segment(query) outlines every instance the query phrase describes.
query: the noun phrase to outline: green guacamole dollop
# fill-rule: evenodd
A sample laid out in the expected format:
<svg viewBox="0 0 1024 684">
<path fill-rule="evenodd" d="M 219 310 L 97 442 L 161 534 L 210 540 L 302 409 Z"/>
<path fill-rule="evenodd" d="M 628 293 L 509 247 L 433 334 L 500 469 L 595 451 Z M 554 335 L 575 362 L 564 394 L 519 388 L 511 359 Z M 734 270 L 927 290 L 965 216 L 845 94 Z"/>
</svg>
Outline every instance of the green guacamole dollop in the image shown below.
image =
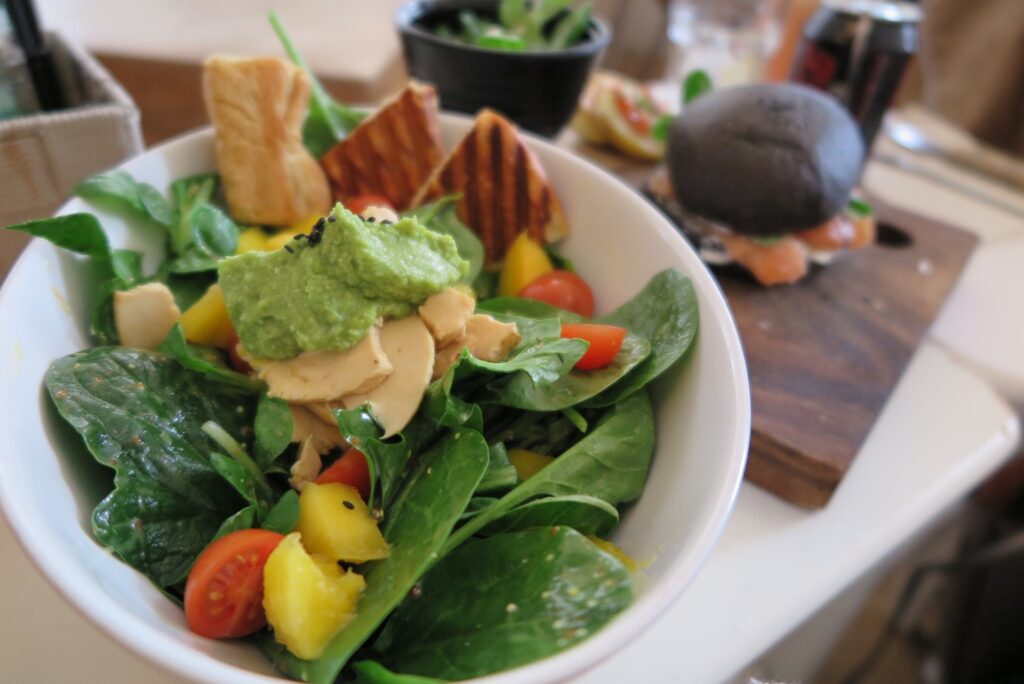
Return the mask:
<svg viewBox="0 0 1024 684">
<path fill-rule="evenodd" d="M 453 238 L 430 230 L 412 218 L 404 218 L 392 224 L 367 223 L 338 203 L 332 212 L 333 221 L 326 221 L 320 243 L 313 245 L 302 239 L 289 242 L 292 252 L 283 249 L 270 252 L 250 252 L 222 260 L 217 270 L 231 321 L 246 351 L 256 358 L 277 359 L 291 358 L 304 351 L 331 350 L 343 351 L 355 345 L 379 317 L 401 318 L 410 315 L 425 299 L 458 282 L 468 270 L 468 263 L 460 257 Z"/>
</svg>

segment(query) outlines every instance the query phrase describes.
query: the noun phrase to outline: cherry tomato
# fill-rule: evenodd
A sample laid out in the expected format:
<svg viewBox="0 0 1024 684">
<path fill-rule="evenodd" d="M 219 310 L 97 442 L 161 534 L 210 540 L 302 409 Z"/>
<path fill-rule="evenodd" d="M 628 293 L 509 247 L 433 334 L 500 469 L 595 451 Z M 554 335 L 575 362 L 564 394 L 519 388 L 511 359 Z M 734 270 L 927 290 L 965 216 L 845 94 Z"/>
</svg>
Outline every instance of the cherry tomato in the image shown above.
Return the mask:
<svg viewBox="0 0 1024 684">
<path fill-rule="evenodd" d="M 519 293 L 519 297 L 538 300 L 563 309 L 568 310 L 588 318 L 594 315 L 594 297 L 591 288 L 581 277 L 570 271 L 558 270 L 541 275 L 523 288 Z"/>
<path fill-rule="evenodd" d="M 238 372 L 248 374 L 253 371 L 251 366 L 240 354 L 238 350 L 240 340 L 236 332 L 232 331 L 228 347 L 229 363 L 232 368 Z"/>
<path fill-rule="evenodd" d="M 358 449 L 353 447 L 349 449 L 334 463 L 322 472 L 315 481 L 317 484 L 338 483 L 349 485 L 356 489 L 366 502 L 369 498 L 371 483 L 368 465 L 364 454 Z"/>
<path fill-rule="evenodd" d="M 345 208 L 355 214 L 361 214 L 368 206 L 379 206 L 394 210 L 392 203 L 385 197 L 381 195 L 371 194 L 364 194 L 353 198 L 344 204 Z"/>
<path fill-rule="evenodd" d="M 577 324 L 562 324 L 561 337 L 583 339 L 590 343 L 586 353 L 577 363 L 575 368 L 582 370 L 594 370 L 606 367 L 614 360 L 620 350 L 627 333 L 626 329 L 616 326 L 599 324 L 581 323 Z"/>
<path fill-rule="evenodd" d="M 650 114 L 640 107 L 636 101 L 620 91 L 614 94 L 615 103 L 620 115 L 627 121 L 632 129 L 637 133 L 644 136 L 649 135 L 653 124 L 653 118 Z"/>
<path fill-rule="evenodd" d="M 284 536 L 267 530 L 247 529 L 230 533 L 213 542 L 200 554 L 188 576 L 185 591 L 185 610 L 187 623 L 193 632 L 209 638 L 234 638 L 249 635 L 263 628 L 267 623 L 262 604 L 263 594 L 263 571 L 267 558 Z"/>
</svg>

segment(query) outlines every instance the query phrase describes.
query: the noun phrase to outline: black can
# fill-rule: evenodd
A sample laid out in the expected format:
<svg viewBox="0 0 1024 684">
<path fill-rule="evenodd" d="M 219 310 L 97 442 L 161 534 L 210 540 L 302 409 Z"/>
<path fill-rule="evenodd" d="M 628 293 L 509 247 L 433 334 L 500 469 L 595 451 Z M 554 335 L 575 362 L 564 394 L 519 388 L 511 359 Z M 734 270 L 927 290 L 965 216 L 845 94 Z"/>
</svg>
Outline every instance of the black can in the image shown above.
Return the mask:
<svg viewBox="0 0 1024 684">
<path fill-rule="evenodd" d="M 908 62 L 917 51 L 922 10 L 916 3 L 879 0 L 824 0 L 820 9 L 813 15 L 804 28 L 802 45 L 792 68 L 791 79 L 829 92 L 843 102 L 858 123 L 867 147 L 871 145 L 897 89 Z"/>
</svg>

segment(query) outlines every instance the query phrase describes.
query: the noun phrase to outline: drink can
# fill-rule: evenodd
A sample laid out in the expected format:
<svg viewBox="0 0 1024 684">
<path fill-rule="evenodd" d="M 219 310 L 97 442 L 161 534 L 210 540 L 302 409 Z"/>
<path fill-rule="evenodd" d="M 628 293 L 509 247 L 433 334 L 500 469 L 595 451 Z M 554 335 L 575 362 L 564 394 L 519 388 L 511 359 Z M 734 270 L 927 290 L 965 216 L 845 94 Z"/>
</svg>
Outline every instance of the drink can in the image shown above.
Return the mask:
<svg viewBox="0 0 1024 684">
<path fill-rule="evenodd" d="M 881 0 L 824 0 L 820 9 L 813 15 L 804 28 L 802 44 L 792 68 L 791 79 L 831 93 L 845 105 L 859 125 L 866 144 L 869 149 L 897 89 L 906 65 L 917 50 L 922 10 L 916 3 Z"/>
</svg>

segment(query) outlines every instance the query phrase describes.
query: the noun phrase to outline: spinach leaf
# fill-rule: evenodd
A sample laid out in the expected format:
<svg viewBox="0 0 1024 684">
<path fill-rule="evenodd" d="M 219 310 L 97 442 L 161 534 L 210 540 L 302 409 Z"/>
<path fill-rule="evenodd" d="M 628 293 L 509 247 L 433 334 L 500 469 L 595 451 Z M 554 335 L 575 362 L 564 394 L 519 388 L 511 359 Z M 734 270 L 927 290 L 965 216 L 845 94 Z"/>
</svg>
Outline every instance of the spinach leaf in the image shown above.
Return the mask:
<svg viewBox="0 0 1024 684">
<path fill-rule="evenodd" d="M 476 281 L 484 266 L 485 252 L 481 241 L 458 217 L 456 210 L 457 195 L 451 195 L 428 204 L 402 212 L 402 216 L 409 216 L 415 218 L 423 225 L 433 231 L 451 236 L 455 242 L 459 256 L 469 262 L 469 269 L 460 282 L 471 285 Z"/>
<path fill-rule="evenodd" d="M 482 300 L 494 297 L 496 294 L 498 286 L 499 272 L 485 268 L 484 267 L 470 285 L 476 294 L 478 300 Z"/>
<path fill-rule="evenodd" d="M 250 529 L 254 526 L 256 518 L 256 506 L 249 505 L 227 518 L 221 525 L 210 541 L 210 543 L 226 535 L 239 530 Z"/>
<path fill-rule="evenodd" d="M 684 80 L 682 92 L 684 105 L 689 104 L 702 95 L 713 90 L 713 83 L 711 78 L 707 72 L 701 69 L 697 69 L 688 73 Z"/>
<path fill-rule="evenodd" d="M 543 411 L 558 411 L 581 403 L 599 394 L 610 387 L 646 359 L 650 353 L 650 345 L 645 339 L 628 332 L 619 353 L 608 367 L 590 371 L 572 370 L 552 382 L 539 383 L 531 376 L 529 367 L 523 372 L 505 376 L 490 384 L 478 400 L 524 409 Z M 566 339 L 566 342 L 585 342 L 581 340 Z"/>
<path fill-rule="evenodd" d="M 472 356 L 466 347 L 462 350 L 459 358 L 444 376 L 444 386 L 449 389 L 458 378 L 471 376 L 477 371 L 503 375 L 521 375 L 524 381 L 547 387 L 567 376 L 575 364 L 584 354 L 588 345 L 582 340 L 561 338 L 560 326 L 555 319 L 536 321 L 523 319 L 516 320 L 522 340 L 505 361 L 497 362 L 484 361 Z M 552 324 L 550 332 L 543 330 L 546 324 Z M 515 319 L 508 317 L 501 317 L 506 321 Z"/>
<path fill-rule="evenodd" d="M 443 684 L 444 680 L 405 674 L 393 673 L 376 661 L 365 660 L 353 663 L 352 667 L 357 677 L 352 684 Z"/>
<path fill-rule="evenodd" d="M 451 432 L 437 447 L 425 454 L 420 465 L 405 482 L 390 511 L 385 515 L 382 531 L 392 550 L 389 558 L 365 564 L 366 590 L 360 599 L 358 614 L 333 640 L 317 660 L 307 661 L 296 658 L 274 642 L 270 635 L 261 640 L 260 645 L 280 670 L 289 676 L 320 684 L 332 684 L 347 661 L 403 599 L 438 556 L 438 551 L 468 503 L 487 466 L 488 448 L 481 435 L 473 430 L 462 429 Z"/>
<path fill-rule="evenodd" d="M 555 307 L 537 300 L 514 297 L 497 297 L 477 303 L 477 312 L 486 313 L 515 321 L 537 319 L 542 320 L 555 319 L 561 323 L 574 323 L 585 322 L 585 318 L 573 312 Z"/>
<path fill-rule="evenodd" d="M 179 211 L 180 219 L 172 229 L 169 236 L 170 252 L 175 256 L 164 265 L 163 270 L 171 274 L 190 274 L 216 270 L 218 259 L 235 254 L 238 245 L 239 230 L 236 224 L 222 211 L 208 201 L 216 188 L 217 176 L 205 175 L 178 182 L 173 191 L 180 199 Z"/>
<path fill-rule="evenodd" d="M 657 141 L 663 142 L 667 141 L 671 127 L 675 117 L 671 115 L 662 115 L 656 119 L 651 129 L 650 134 L 653 139 Z"/>
<path fill-rule="evenodd" d="M 296 528 L 298 522 L 300 510 L 299 505 L 299 495 L 293 490 L 288 489 L 262 520 L 262 528 L 283 534 L 288 534 Z"/>
<path fill-rule="evenodd" d="M 612 406 L 611 410 L 599 421 L 591 432 L 536 474 L 518 486 L 456 531 L 446 543 L 443 553 L 450 552 L 477 532 L 510 511 L 527 502 L 541 496 L 585 495 L 601 499 L 613 506 L 639 498 L 644 486 L 653 453 L 655 435 L 653 413 L 646 392 L 638 391 Z"/>
<path fill-rule="evenodd" d="M 258 392 L 265 387 L 263 382 L 232 370 L 203 356 L 199 349 L 188 343 L 185 338 L 179 323 L 175 323 L 158 350 L 171 356 L 186 368 L 206 376 L 210 381 L 223 385 L 226 391 L 234 390 L 246 394 Z"/>
<path fill-rule="evenodd" d="M 507 451 L 504 445 L 499 443 L 489 445 L 489 463 L 483 477 L 476 490 L 475 494 L 486 494 L 510 489 L 519 483 L 519 477 L 515 468 L 509 460 Z"/>
<path fill-rule="evenodd" d="M 267 514 L 276 498 L 275 490 L 270 484 L 263 471 L 249 456 L 241 445 L 224 428 L 214 421 L 206 421 L 201 428 L 213 441 L 230 455 L 230 460 L 219 454 L 211 454 L 212 465 L 246 500 L 257 506 L 257 518 L 261 520 Z"/>
<path fill-rule="evenodd" d="M 618 509 L 599 498 L 583 495 L 568 495 L 543 498 L 528 502 L 501 516 L 486 526 L 480 533 L 487 535 L 517 531 L 541 527 L 564 526 L 572 528 L 586 535 L 603 536 L 612 530 L 619 521 Z"/>
<path fill-rule="evenodd" d="M 651 355 L 616 385 L 587 404 L 594 406 L 606 406 L 616 402 L 650 383 L 683 357 L 692 344 L 698 332 L 699 320 L 699 308 L 692 282 L 675 269 L 667 269 L 654 276 L 640 292 L 613 312 L 599 318 L 600 322 L 618 325 L 650 341 Z"/>
<path fill-rule="evenodd" d="M 290 39 L 276 13 L 271 11 L 268 19 L 292 62 L 306 73 L 311 83 L 311 94 L 308 113 L 303 126 L 303 142 L 312 155 L 318 158 L 343 139 L 365 118 L 366 114 L 345 106 L 333 100 L 312 72 Z"/>
<path fill-rule="evenodd" d="M 87 200 L 110 207 L 170 231 L 178 220 L 177 213 L 160 192 L 150 184 L 137 182 L 127 171 L 117 169 L 90 177 L 72 189 L 72 194 Z"/>
<path fill-rule="evenodd" d="M 283 453 L 290 443 L 293 431 L 293 422 L 291 412 L 286 401 L 276 398 L 272 398 L 263 393 L 258 404 L 254 424 L 254 443 L 253 450 L 256 460 L 260 467 L 266 469 Z"/>
<path fill-rule="evenodd" d="M 214 470 L 229 483 L 244 500 L 257 508 L 257 517 L 259 517 L 259 510 L 263 503 L 259 492 L 260 484 L 251 472 L 233 458 L 215 452 L 210 454 L 210 463 Z"/>
<path fill-rule="evenodd" d="M 371 649 L 386 667 L 406 673 L 462 680 L 502 671 L 552 655 L 594 634 L 632 602 L 634 591 L 631 575 L 622 563 L 570 528 L 556 527 L 504 534 L 466 544 L 437 563 L 422 579 L 420 598 L 401 603 Z"/>
<path fill-rule="evenodd" d="M 607 406 L 645 386 L 664 372 L 681 358 L 691 346 L 698 330 L 699 314 L 697 299 L 691 280 L 675 269 L 667 269 L 655 275 L 640 292 L 613 312 L 595 319 L 596 322 L 612 324 L 627 328 L 631 333 L 648 341 L 651 348 L 649 356 L 602 394 L 584 402 L 589 406 Z M 565 323 L 581 322 L 585 319 L 571 312 L 559 309 L 539 301 L 517 298 L 497 298 L 478 303 L 477 310 L 507 320 L 545 319 L 555 317 Z"/>
<path fill-rule="evenodd" d="M 162 280 L 172 292 L 175 302 L 183 313 L 204 295 L 210 286 L 216 282 L 216 271 L 202 271 L 193 273 L 183 274 L 167 273 Z"/>
<path fill-rule="evenodd" d="M 215 445 L 203 431 L 204 421 L 215 420 L 232 435 L 240 435 L 248 423 L 257 397 L 224 391 L 223 386 L 159 353 L 136 349 L 99 347 L 72 354 L 53 363 L 45 376 L 45 386 L 60 415 L 81 435 L 88 449 L 100 463 L 115 469 L 115 489 L 94 509 L 92 526 L 98 540 L 163 588 L 183 580 L 194 559 L 217 533 L 225 519 L 238 511 L 241 500 L 211 465 L 209 454 Z"/>
<path fill-rule="evenodd" d="M 575 423 L 563 413 L 522 411 L 511 411 L 502 407 L 491 407 L 487 414 L 486 430 L 485 436 L 489 443 L 501 442 L 508 448 L 518 448 L 546 455 L 556 455 L 561 453 L 580 438 L 580 431 Z"/>
<path fill-rule="evenodd" d="M 114 291 L 130 289 L 143 281 L 141 270 L 142 257 L 140 253 L 127 250 L 112 250 L 104 232 L 95 216 L 87 213 L 77 213 L 25 222 L 6 227 L 7 230 L 14 230 L 45 239 L 57 246 L 89 257 L 97 282 L 97 290 L 94 300 L 90 326 L 91 332 L 101 344 L 115 344 L 118 340 L 113 311 L 113 295 Z"/>
<path fill-rule="evenodd" d="M 438 424 L 421 410 L 393 441 L 380 440 L 382 430 L 366 408 L 360 408 L 335 412 L 341 432 L 348 442 L 362 451 L 366 457 L 371 477 L 371 492 L 367 504 L 372 507 L 376 501 L 381 508 L 387 510 L 397 490 L 407 466 L 413 457 L 430 444 L 440 431 Z"/>
<path fill-rule="evenodd" d="M 23 232 L 36 237 L 42 237 L 57 246 L 89 257 L 110 276 L 114 276 L 113 265 L 111 261 L 111 251 L 107 238 L 94 215 L 86 213 L 72 214 L 28 221 L 6 227 L 5 229 Z"/>
<path fill-rule="evenodd" d="M 463 522 L 475 516 L 499 500 L 494 497 L 484 497 L 474 496 L 470 501 L 465 510 L 459 518 L 459 522 Z"/>
</svg>

